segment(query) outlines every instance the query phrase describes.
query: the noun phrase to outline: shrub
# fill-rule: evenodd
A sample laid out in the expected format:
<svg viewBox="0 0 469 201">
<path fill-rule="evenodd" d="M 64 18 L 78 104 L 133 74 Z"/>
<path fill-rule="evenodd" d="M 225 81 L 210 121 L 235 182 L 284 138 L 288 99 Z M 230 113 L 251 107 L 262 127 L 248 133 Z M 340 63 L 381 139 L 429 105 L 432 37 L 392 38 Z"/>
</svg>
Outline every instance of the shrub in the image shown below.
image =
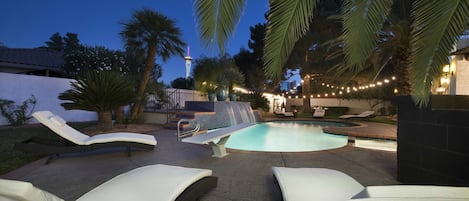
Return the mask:
<svg viewBox="0 0 469 201">
<path fill-rule="evenodd" d="M 268 100 L 259 93 L 254 93 L 252 94 L 241 94 L 240 97 L 240 101 L 248 102 L 252 103 L 251 104 L 252 109 L 261 109 L 265 111 L 268 111 L 270 108 L 268 102 Z"/>
<path fill-rule="evenodd" d="M 11 100 L 1 99 L 0 100 L 0 113 L 7 119 L 10 124 L 10 125 L 17 126 L 23 125 L 24 123 L 30 119 L 36 103 L 36 99 L 34 95 L 31 95 L 31 97 L 23 102 L 21 105 L 15 105 L 15 102 Z M 33 108 L 29 109 L 31 105 L 32 107 Z"/>
<path fill-rule="evenodd" d="M 67 110 L 71 110 L 75 109 L 79 110 L 94 111 L 98 113 L 98 123 L 102 130 L 106 131 L 112 129 L 112 124 L 111 111 L 121 106 L 125 106 L 135 100 L 135 84 L 118 73 L 110 71 L 101 71 L 103 72 L 89 71 L 82 77 L 71 83 L 71 89 L 59 94 L 59 99 L 64 101 L 61 105 Z"/>
<path fill-rule="evenodd" d="M 333 107 L 326 106 L 327 110 L 326 114 L 329 116 L 338 116 L 343 115 L 348 113 L 349 109 L 349 107 L 335 106 L 331 106 Z"/>
</svg>

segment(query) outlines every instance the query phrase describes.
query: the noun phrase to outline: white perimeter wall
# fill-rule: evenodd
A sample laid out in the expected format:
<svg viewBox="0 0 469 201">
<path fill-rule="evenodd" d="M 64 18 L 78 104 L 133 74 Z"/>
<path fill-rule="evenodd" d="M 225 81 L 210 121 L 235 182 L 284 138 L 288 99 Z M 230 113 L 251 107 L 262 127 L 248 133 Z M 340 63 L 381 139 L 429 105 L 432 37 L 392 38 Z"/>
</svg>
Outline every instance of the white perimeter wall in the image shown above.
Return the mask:
<svg viewBox="0 0 469 201">
<path fill-rule="evenodd" d="M 318 106 L 336 106 L 349 107 L 349 109 L 348 113 L 350 114 L 354 114 L 364 112 L 362 111 L 372 110 L 370 106 L 370 102 L 371 100 L 373 104 L 374 103 L 381 100 L 377 100 L 353 99 L 347 99 L 327 98 L 315 98 L 311 99 L 311 107 Z M 292 109 L 290 109 L 291 105 L 303 105 L 303 100 L 299 98 L 297 99 L 286 99 L 286 110 L 289 111 Z M 389 105 L 390 107 L 390 103 L 391 102 L 387 101 L 374 106 L 373 110 L 377 112 L 382 107 L 386 108 L 386 110 Z"/>
<path fill-rule="evenodd" d="M 97 114 L 93 112 L 78 110 L 64 110 L 60 103 L 63 102 L 57 98 L 59 94 L 69 89 L 72 79 L 55 78 L 39 76 L 14 74 L 8 73 L 0 73 L 0 99 L 14 100 L 16 105 L 22 104 L 24 100 L 29 99 L 33 94 L 36 98 L 37 102 L 35 107 L 35 111 L 45 110 L 49 110 L 62 117 L 66 120 L 72 122 L 89 121 L 93 121 L 97 120 Z M 4 117 L 0 115 L 0 125 L 8 125 L 9 123 Z M 31 119 L 28 123 L 38 123 L 35 119 Z"/>
<path fill-rule="evenodd" d="M 461 60 L 456 60 L 456 65 L 457 67 L 455 76 L 451 77 L 453 78 L 452 82 L 456 81 L 455 87 L 456 87 L 455 91 L 456 95 L 469 95 L 469 61 L 466 60 L 461 58 Z"/>
</svg>

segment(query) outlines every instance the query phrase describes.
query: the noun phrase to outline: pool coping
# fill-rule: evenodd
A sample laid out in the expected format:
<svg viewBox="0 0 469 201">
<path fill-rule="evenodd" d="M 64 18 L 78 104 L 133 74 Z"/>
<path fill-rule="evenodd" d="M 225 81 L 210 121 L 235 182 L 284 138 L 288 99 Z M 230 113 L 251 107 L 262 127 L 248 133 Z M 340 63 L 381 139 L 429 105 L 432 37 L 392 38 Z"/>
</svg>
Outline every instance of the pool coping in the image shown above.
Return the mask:
<svg viewBox="0 0 469 201">
<path fill-rule="evenodd" d="M 273 119 L 267 119 L 261 122 L 282 121 L 316 121 L 335 122 L 351 124 L 356 126 L 344 127 L 329 127 L 323 128 L 323 132 L 330 134 L 345 135 L 351 137 L 355 137 L 375 139 L 386 140 L 390 140 L 397 141 L 397 132 L 387 132 L 378 131 L 374 127 L 372 122 L 363 122 L 343 120 L 332 119 L 322 118 L 313 118 L 315 119 L 307 118 L 296 118 L 280 119 L 277 118 Z"/>
</svg>

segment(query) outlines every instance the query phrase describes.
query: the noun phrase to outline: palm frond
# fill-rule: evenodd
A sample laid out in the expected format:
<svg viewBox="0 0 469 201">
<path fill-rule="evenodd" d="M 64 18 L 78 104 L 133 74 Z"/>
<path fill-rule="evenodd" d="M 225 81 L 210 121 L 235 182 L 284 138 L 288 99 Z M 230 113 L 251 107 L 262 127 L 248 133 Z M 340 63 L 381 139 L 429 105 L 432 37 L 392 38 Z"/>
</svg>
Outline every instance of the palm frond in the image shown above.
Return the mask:
<svg viewBox="0 0 469 201">
<path fill-rule="evenodd" d="M 346 0 L 344 4 L 343 19 L 344 31 L 343 35 L 344 45 L 344 49 L 346 57 L 346 61 L 352 66 L 357 66 L 358 71 L 364 64 L 369 57 L 376 46 L 379 37 L 379 33 L 393 5 L 393 0 L 382 0 L 378 1 L 364 0 Z"/>
<path fill-rule="evenodd" d="M 448 63 L 448 58 L 449 54 L 459 37 L 467 27 L 467 19 L 469 19 L 469 2 L 465 0 L 443 1 L 435 0 L 416 0 L 412 10 L 412 14 L 414 21 L 412 27 L 412 37 L 411 42 L 412 52 L 410 65 L 413 79 L 412 86 L 413 91 L 412 93 L 414 100 L 420 107 L 428 104 L 429 97 L 432 81 L 441 71 L 442 66 Z"/>
<path fill-rule="evenodd" d="M 285 64 L 292 49 L 294 48 L 295 42 L 303 36 L 309 28 L 313 15 L 313 11 L 319 0 L 291 0 L 287 1 L 281 0 L 272 0 L 270 3 L 270 12 L 268 18 L 268 23 L 265 42 L 264 63 L 266 76 L 271 79 L 277 80 L 281 78 L 282 69 Z"/>
<path fill-rule="evenodd" d="M 235 31 L 236 26 L 239 21 L 245 6 L 245 0 L 195 0 L 194 3 L 195 15 L 202 43 L 207 47 L 211 47 L 218 46 L 222 53 L 224 52 L 224 48 L 228 40 L 228 38 L 232 36 Z"/>
</svg>

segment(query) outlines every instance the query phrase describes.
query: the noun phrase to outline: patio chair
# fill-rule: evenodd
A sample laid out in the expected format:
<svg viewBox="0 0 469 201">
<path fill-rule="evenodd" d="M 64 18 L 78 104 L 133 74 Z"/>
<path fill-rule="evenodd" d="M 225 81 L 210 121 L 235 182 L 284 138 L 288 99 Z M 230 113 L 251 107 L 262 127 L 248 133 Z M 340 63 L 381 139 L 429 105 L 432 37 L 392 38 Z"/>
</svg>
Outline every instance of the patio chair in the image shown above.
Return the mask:
<svg viewBox="0 0 469 201">
<path fill-rule="evenodd" d="M 82 152 L 111 147 L 125 147 L 129 157 L 133 148 L 149 150 L 153 150 L 157 143 L 153 135 L 123 132 L 100 134 L 92 136 L 91 137 L 82 133 L 66 124 L 65 120 L 49 111 L 40 111 L 33 113 L 33 117 L 63 139 L 61 140 L 55 140 L 35 137 L 15 144 L 15 149 L 27 152 L 46 154 L 52 154 L 45 163 L 51 162 L 51 160 L 59 156 L 59 154 Z"/>
<path fill-rule="evenodd" d="M 416 200 L 469 200 L 469 187 L 454 187 L 442 186 L 420 185 L 400 185 L 378 186 L 371 186 L 365 187 L 351 177 L 339 171 L 330 169 L 318 168 L 300 168 L 272 167 L 274 179 L 280 188 L 284 201 L 313 201 L 317 200 L 324 201 L 343 201 L 348 200 L 352 201 L 357 200 L 380 200 L 386 201 L 407 200 L 405 201 Z"/>
<path fill-rule="evenodd" d="M 357 115 L 354 115 L 352 114 L 339 116 L 339 118 L 343 119 L 358 118 L 369 118 L 373 117 L 375 112 L 373 111 L 365 111 Z"/>
<path fill-rule="evenodd" d="M 140 201 L 195 201 L 217 186 L 217 177 L 212 176 L 212 171 L 207 169 L 190 168 L 158 164 L 154 165 L 144 166 L 119 175 L 94 188 L 77 199 L 77 201 L 102 201 L 106 200 L 121 201 L 135 200 Z M 27 182 L 12 180 L 0 179 L 0 200 L 15 201 L 63 201 L 63 199 L 38 188 Z"/>
<path fill-rule="evenodd" d="M 278 116 L 281 117 L 293 117 L 295 116 L 293 112 L 286 112 L 279 110 L 274 110 L 274 111 L 273 113 Z"/>
<path fill-rule="evenodd" d="M 321 118 L 325 116 L 325 114 L 326 110 L 324 109 L 314 109 L 314 111 L 312 115 L 313 118 Z"/>
</svg>

